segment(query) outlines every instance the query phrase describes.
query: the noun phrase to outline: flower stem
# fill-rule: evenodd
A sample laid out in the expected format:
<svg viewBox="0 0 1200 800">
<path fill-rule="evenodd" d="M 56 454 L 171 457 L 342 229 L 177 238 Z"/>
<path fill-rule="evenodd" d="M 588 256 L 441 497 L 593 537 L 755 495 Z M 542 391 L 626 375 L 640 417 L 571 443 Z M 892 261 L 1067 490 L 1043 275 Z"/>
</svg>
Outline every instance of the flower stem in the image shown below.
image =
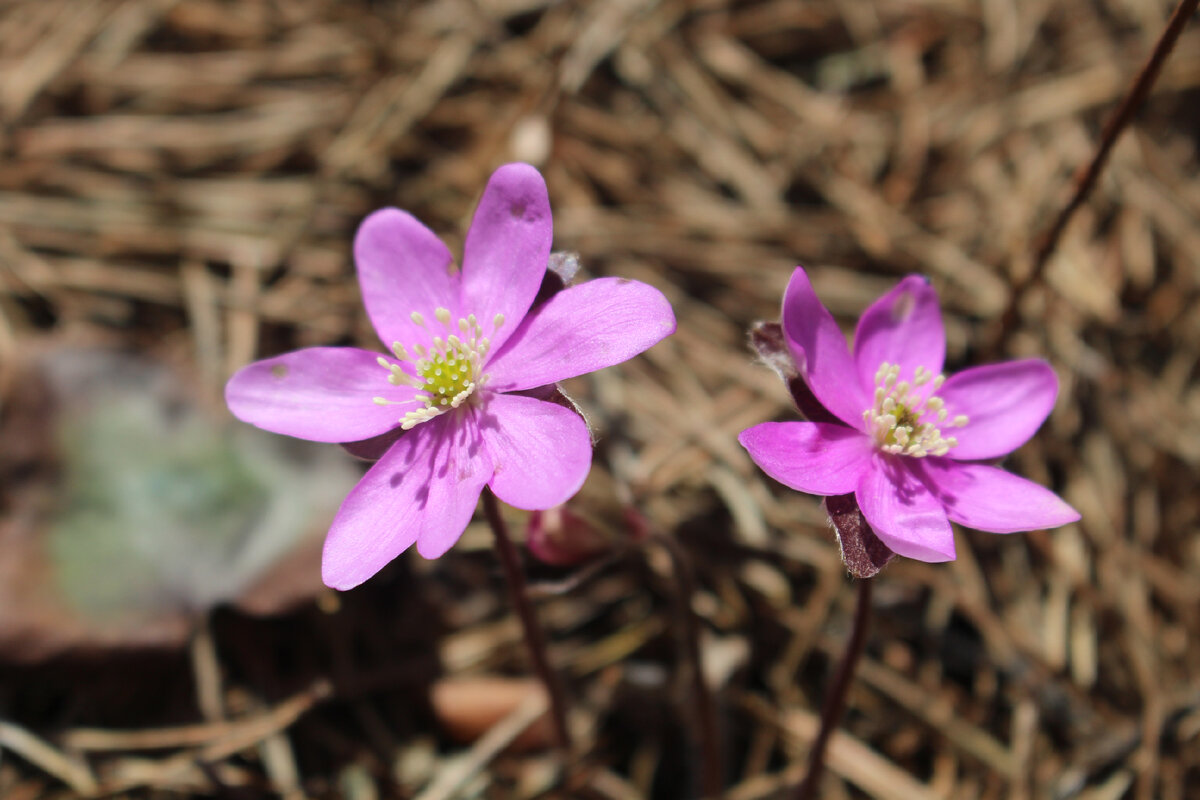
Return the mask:
<svg viewBox="0 0 1200 800">
<path fill-rule="evenodd" d="M 1015 285 L 1001 320 L 1000 331 L 996 341 L 997 349 L 1005 342 L 1016 326 L 1018 307 L 1026 291 L 1041 279 L 1047 264 L 1071 218 L 1086 199 L 1095 185 L 1117 140 L 1148 96 L 1167 58 L 1173 49 L 1189 19 L 1197 10 L 1200 0 L 1180 0 L 1151 54 L 1139 73 L 1129 91 L 1102 131 L 1101 140 L 1089 164 L 1077 174 L 1075 190 L 1067 205 L 1061 210 L 1051 226 L 1038 241 L 1033 257 L 1033 265 L 1027 276 Z"/>
<path fill-rule="evenodd" d="M 512 541 L 500 511 L 498 500 L 486 486 L 482 493 L 483 502 L 486 515 L 494 534 L 496 550 L 506 577 L 511 602 L 521 621 L 527 646 L 534 669 L 546 689 L 549 699 L 551 716 L 558 745 L 566 753 L 571 753 L 572 743 L 567 723 L 567 703 L 562 685 L 550 663 L 545 635 L 537 619 L 524 577 L 518 552 Z"/>
<path fill-rule="evenodd" d="M 826 747 L 844 712 L 849 688 L 865 645 L 870 616 L 872 580 L 858 580 L 857 603 L 852 631 L 825 700 L 821 716 L 820 727 L 809 754 L 807 773 L 795 796 L 796 800 L 811 800 L 816 794 L 824 766 Z"/>
<path fill-rule="evenodd" d="M 671 559 L 678 591 L 676 596 L 677 614 L 682 624 L 683 647 L 692 672 L 692 701 L 695 705 L 703 764 L 702 773 L 703 798 L 720 798 L 724 782 L 715 700 L 704 676 L 700 647 L 700 633 L 697 618 L 691 602 L 695 592 L 695 576 L 690 560 L 678 541 L 667 535 L 660 535 L 652 539 L 665 548 Z"/>
</svg>

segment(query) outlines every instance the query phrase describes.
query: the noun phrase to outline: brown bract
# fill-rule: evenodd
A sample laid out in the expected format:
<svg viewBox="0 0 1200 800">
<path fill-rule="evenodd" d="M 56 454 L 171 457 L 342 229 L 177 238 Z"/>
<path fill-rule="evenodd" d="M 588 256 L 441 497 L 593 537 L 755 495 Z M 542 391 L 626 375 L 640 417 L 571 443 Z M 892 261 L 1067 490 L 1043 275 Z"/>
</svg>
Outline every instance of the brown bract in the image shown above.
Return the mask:
<svg viewBox="0 0 1200 800">
<path fill-rule="evenodd" d="M 842 560 L 849 572 L 858 579 L 872 578 L 896 555 L 875 534 L 863 516 L 852 493 L 824 498 L 824 506 L 839 543 Z M 786 341 L 780 323 L 759 321 L 752 325 L 749 337 L 751 347 L 765 365 L 771 368 L 784 382 L 800 414 L 808 421 L 845 425 L 819 402 L 801 375 Z"/>
</svg>

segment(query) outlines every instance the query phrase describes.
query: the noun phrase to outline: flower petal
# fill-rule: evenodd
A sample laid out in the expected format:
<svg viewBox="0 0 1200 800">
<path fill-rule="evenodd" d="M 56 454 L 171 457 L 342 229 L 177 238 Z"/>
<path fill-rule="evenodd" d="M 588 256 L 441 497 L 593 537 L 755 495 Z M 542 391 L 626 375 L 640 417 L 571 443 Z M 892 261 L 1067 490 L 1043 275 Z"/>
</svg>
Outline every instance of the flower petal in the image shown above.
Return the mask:
<svg viewBox="0 0 1200 800">
<path fill-rule="evenodd" d="M 387 349 L 397 340 L 407 347 L 430 341 L 430 334 L 412 321 L 411 314 L 415 311 L 432 321 L 437 307 L 445 307 L 458 318 L 460 297 L 459 278 L 454 270 L 452 254 L 432 231 L 406 212 L 393 208 L 384 208 L 371 214 L 363 220 L 355 236 L 354 254 L 364 305 L 378 335 Z"/>
<path fill-rule="evenodd" d="M 915 469 L 928 488 L 942 503 L 951 520 L 975 529 L 995 533 L 1006 533 L 1053 528 L 1079 520 L 1080 514 L 1050 490 L 1016 475 L 988 465 L 959 463 L 946 458 L 927 458 Z"/>
<path fill-rule="evenodd" d="M 515 391 L 549 384 L 619 363 L 639 354 L 674 332 L 676 325 L 671 306 L 660 291 L 644 283 L 621 278 L 601 278 L 562 290 L 547 301 L 523 321 L 502 349 L 488 363 L 486 369 L 490 376 L 488 387 L 500 391 Z"/>
<path fill-rule="evenodd" d="M 851 493 L 857 488 L 864 473 L 870 466 L 874 450 L 868 437 L 856 430 L 839 425 L 808 422 L 769 422 L 757 425 L 743 431 L 738 438 L 756 464 L 771 477 L 789 487 L 807 493 L 825 496 Z"/>
<path fill-rule="evenodd" d="M 585 422 L 578 414 L 560 405 L 525 396 L 496 394 L 489 399 L 485 408 L 479 412 L 481 432 L 495 471 L 488 483 L 498 498 L 515 507 L 528 510 L 547 509 L 565 502 L 581 488 L 590 468 L 592 455 L 591 439 Z"/>
<path fill-rule="evenodd" d="M 870 397 L 856 380 L 857 372 L 844 336 L 827 308 L 819 301 L 803 267 L 797 267 L 786 288 L 782 310 L 782 322 L 785 336 L 801 373 L 817 398 L 830 412 L 852 427 L 862 431 L 864 424 L 861 414 L 871 406 Z"/>
<path fill-rule="evenodd" d="M 231 377 L 225 388 L 226 403 L 235 417 L 265 430 L 318 442 L 341 442 L 365 439 L 381 434 L 397 426 L 403 414 L 395 405 L 376 405 L 373 397 L 382 396 L 396 403 L 410 401 L 416 390 L 406 386 L 397 387 L 387 383 L 388 372 L 377 364 L 378 354 L 355 348 L 332 348 L 322 347 L 300 350 L 249 364 Z"/>
<path fill-rule="evenodd" d="M 551 211 L 545 182 L 536 169 L 529 165 L 517 163 L 502 166 L 491 176 L 478 205 L 465 241 L 463 264 L 463 309 L 477 316 L 494 350 L 499 348 L 521 322 L 537 293 L 547 268 L 553 234 Z M 493 333 L 493 316 L 503 314 L 505 324 Z"/>
<path fill-rule="evenodd" d="M 967 415 L 967 426 L 950 431 L 958 439 L 958 445 L 949 452 L 956 460 L 981 460 L 1001 457 L 1023 445 L 1038 429 L 1052 410 L 1058 393 L 1057 377 L 1049 364 L 1037 358 L 970 368 L 949 377 L 938 393 L 944 400 L 950 415 Z"/>
<path fill-rule="evenodd" d="M 953 560 L 956 555 L 952 529 L 941 503 L 909 469 L 904 457 L 877 454 L 864 474 L 855 493 L 861 510 L 878 537 L 897 554 L 932 563 Z"/>
<path fill-rule="evenodd" d="M 434 449 L 432 474 L 425 474 L 429 486 L 427 503 L 422 512 L 423 522 L 416 549 L 426 559 L 438 558 L 458 541 L 474 513 L 481 490 L 492 475 L 492 459 L 483 442 L 479 428 L 478 412 L 472 408 L 464 408 L 444 416 L 443 434 Z"/>
<path fill-rule="evenodd" d="M 911 274 L 871 305 L 859 319 L 854 340 L 854 355 L 860 382 L 867 392 L 874 392 L 876 374 L 883 362 L 901 366 L 900 380 L 911 380 L 916 367 L 922 366 L 936 375 L 943 370 L 946 346 L 944 329 L 937 293 L 926 277 Z"/>
<path fill-rule="evenodd" d="M 420 533 L 429 498 L 429 478 L 435 446 L 440 438 L 440 419 L 416 427 L 402 436 L 364 476 L 342 503 L 325 541 L 322 562 L 322 579 L 329 587 L 342 590 L 353 588 L 370 578 L 415 542 Z"/>
</svg>

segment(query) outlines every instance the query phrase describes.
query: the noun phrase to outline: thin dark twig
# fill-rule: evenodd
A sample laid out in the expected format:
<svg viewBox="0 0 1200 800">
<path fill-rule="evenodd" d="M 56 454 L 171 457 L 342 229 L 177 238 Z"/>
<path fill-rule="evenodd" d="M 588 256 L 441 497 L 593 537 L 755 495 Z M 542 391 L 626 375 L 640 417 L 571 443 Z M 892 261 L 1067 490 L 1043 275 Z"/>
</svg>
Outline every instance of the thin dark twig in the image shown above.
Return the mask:
<svg viewBox="0 0 1200 800">
<path fill-rule="evenodd" d="M 1001 320 L 1000 332 L 996 340 L 998 350 L 1016 328 L 1018 306 L 1026 291 L 1041 280 L 1046 266 L 1070 220 L 1092 191 L 1120 134 L 1126 128 L 1149 94 L 1167 58 L 1177 42 L 1188 20 L 1196 10 L 1200 0 L 1180 0 L 1150 56 L 1138 75 L 1127 95 L 1103 129 L 1099 145 L 1090 163 L 1077 174 L 1074 194 L 1050 227 L 1039 239 L 1034 252 L 1032 266 L 1027 276 L 1015 285 Z"/>
<path fill-rule="evenodd" d="M 546 640 L 529 596 L 518 552 L 512 541 L 500 511 L 498 500 L 488 487 L 482 493 L 485 512 L 494 534 L 497 553 L 506 577 L 511 602 L 521 621 L 527 646 L 534 669 L 547 691 L 549 698 L 551 715 L 558 744 L 565 753 L 571 753 L 572 743 L 567 723 L 567 706 L 565 693 L 560 680 L 550 664 Z"/>
<path fill-rule="evenodd" d="M 820 722 L 820 727 L 809 754 L 807 774 L 798 788 L 795 800 L 810 800 L 815 796 L 823 772 L 828 741 L 839 724 L 845 709 L 848 691 L 864 648 L 871 615 L 871 598 L 873 579 L 858 580 L 857 604 L 852 632 L 825 699 Z"/>
<path fill-rule="evenodd" d="M 707 684 L 703 670 L 699 642 L 700 634 L 698 622 L 691 600 L 694 596 L 696 588 L 694 572 L 689 558 L 676 539 L 667 535 L 654 536 L 653 541 L 664 547 L 671 559 L 678 589 L 677 612 L 683 625 L 683 647 L 692 672 L 692 695 L 696 710 L 702 756 L 702 774 L 703 798 L 717 798 L 721 796 L 724 781 L 715 700 Z"/>
<path fill-rule="evenodd" d="M 576 590 L 622 560 L 633 551 L 633 547 L 622 547 L 609 554 L 589 563 L 563 578 L 556 581 L 543 581 L 529 585 L 529 594 L 532 599 L 536 600 L 563 595 Z"/>
</svg>

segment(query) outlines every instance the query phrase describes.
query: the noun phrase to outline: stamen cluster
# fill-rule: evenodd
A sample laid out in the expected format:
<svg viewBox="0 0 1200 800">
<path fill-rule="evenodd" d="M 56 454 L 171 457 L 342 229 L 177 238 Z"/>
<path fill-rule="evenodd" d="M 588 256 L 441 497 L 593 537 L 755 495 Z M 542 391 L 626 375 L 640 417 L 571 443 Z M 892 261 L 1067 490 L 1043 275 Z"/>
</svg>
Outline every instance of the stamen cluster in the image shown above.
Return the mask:
<svg viewBox="0 0 1200 800">
<path fill-rule="evenodd" d="M 900 366 L 884 362 L 875 374 L 874 406 L 863 413 L 868 432 L 879 449 L 887 453 L 914 457 L 943 456 L 959 443 L 954 436 L 943 437 L 941 428 L 962 428 L 969 422 L 966 415 L 950 416 L 943 399 L 935 394 L 945 382 L 945 375 L 936 375 L 923 367 L 917 367 L 911 382 L 899 380 Z"/>
<path fill-rule="evenodd" d="M 451 314 L 448 309 L 439 306 L 434 313 L 446 335 L 435 335 L 429 348 L 422 344 L 413 345 L 411 351 L 399 342 L 393 342 L 392 351 L 398 362 L 410 362 L 417 373 L 413 376 L 398 363 L 393 363 L 384 357 L 378 358 L 379 364 L 390 371 L 388 381 L 396 386 L 409 385 L 422 391 L 411 402 L 423 403 L 422 407 L 407 412 L 401 419 L 401 429 L 408 430 L 449 410 L 461 407 L 489 377 L 481 372 L 490 344 L 474 314 L 458 319 L 456 327 L 451 325 Z M 414 323 L 423 328 L 426 324 L 423 315 L 414 311 L 410 316 Z M 504 324 L 503 314 L 497 314 L 493 320 L 493 332 Z M 377 396 L 373 402 L 387 406 L 395 402 Z"/>
</svg>

